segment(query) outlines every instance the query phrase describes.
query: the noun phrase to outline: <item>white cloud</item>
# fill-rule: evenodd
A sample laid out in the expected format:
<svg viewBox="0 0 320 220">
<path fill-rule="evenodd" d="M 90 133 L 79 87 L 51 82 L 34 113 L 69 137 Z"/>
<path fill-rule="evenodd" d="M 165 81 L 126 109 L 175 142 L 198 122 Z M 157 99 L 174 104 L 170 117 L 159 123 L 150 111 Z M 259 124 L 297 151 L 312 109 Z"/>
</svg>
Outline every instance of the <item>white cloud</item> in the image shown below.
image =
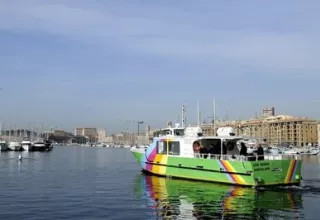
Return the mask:
<svg viewBox="0 0 320 220">
<path fill-rule="evenodd" d="M 160 8 L 160 14 L 156 8 L 123 4 L 125 15 L 118 10 L 99 8 L 93 5 L 86 7 L 81 2 L 82 8 L 69 6 L 61 4 L 44 4 L 39 1 L 25 2 L 18 2 L 7 3 L 4 7 L 0 7 L 0 30 L 21 31 L 39 31 L 64 36 L 86 44 L 94 44 L 103 47 L 111 44 L 138 53 L 144 53 L 150 55 L 159 56 L 170 59 L 180 59 L 188 61 L 211 63 L 215 60 L 223 59 L 231 64 L 248 66 L 255 68 L 264 68 L 278 73 L 283 72 L 287 73 L 298 71 L 320 71 L 320 65 L 318 61 L 320 45 L 317 37 L 301 33 L 281 33 L 252 30 L 224 30 L 201 26 L 197 26 L 195 22 L 191 22 L 193 18 L 185 19 L 192 14 L 180 10 Z M 195 13 L 194 18 L 201 15 Z M 181 19 L 176 15 L 181 13 Z M 154 9 L 154 15 L 151 14 Z"/>
</svg>

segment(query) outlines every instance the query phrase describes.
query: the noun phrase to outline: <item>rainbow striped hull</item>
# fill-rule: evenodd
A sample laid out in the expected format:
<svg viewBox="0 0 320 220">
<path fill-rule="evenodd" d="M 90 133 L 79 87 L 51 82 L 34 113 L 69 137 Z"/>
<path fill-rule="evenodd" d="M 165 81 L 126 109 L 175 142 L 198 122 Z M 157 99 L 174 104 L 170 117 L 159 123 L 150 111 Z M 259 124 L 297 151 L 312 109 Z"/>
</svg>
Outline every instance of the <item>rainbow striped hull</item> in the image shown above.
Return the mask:
<svg viewBox="0 0 320 220">
<path fill-rule="evenodd" d="M 236 185 L 249 186 L 264 186 L 287 185 L 299 185 L 301 181 L 301 172 L 302 164 L 301 160 L 272 160 L 250 161 L 234 161 L 197 158 L 186 158 L 167 155 L 156 154 L 149 151 L 144 152 L 132 151 L 133 154 L 138 162 L 140 163 L 142 170 L 157 175 L 170 177 L 213 182 Z"/>
</svg>

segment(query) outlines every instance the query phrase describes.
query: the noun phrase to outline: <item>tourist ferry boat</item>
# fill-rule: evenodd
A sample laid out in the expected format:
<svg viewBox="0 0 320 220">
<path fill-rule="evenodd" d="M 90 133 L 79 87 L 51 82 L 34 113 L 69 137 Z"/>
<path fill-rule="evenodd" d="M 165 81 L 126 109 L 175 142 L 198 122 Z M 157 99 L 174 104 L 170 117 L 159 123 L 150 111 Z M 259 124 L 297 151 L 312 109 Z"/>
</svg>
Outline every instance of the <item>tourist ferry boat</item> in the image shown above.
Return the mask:
<svg viewBox="0 0 320 220">
<path fill-rule="evenodd" d="M 200 127 L 190 127 L 184 128 L 177 125 L 174 127 L 170 127 L 161 131 L 163 132 L 159 137 L 155 137 L 147 149 L 134 147 L 130 149 L 136 159 L 144 172 L 167 177 L 214 182 L 236 185 L 251 186 L 300 185 L 302 179 L 301 175 L 302 161 L 295 155 L 264 155 L 263 160 L 257 156 L 242 156 L 237 146 L 239 141 L 244 139 L 241 137 L 236 137 L 231 128 L 219 128 L 217 131 L 218 136 L 204 136 Z M 196 153 L 193 146 L 195 142 L 200 142 L 203 147 L 208 148 L 220 148 L 220 154 L 204 154 Z M 223 150 L 225 144 L 227 150 Z"/>
</svg>

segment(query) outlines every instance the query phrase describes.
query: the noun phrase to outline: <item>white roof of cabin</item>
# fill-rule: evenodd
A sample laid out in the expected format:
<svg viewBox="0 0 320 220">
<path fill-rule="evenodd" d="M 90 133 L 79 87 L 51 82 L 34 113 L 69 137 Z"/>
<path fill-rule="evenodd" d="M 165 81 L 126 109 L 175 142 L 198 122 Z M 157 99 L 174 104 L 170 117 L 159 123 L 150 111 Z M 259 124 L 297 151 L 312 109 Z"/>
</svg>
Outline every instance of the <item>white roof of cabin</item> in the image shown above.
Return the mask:
<svg viewBox="0 0 320 220">
<path fill-rule="evenodd" d="M 229 140 L 240 140 L 244 138 L 237 136 L 202 136 L 198 137 L 194 136 L 173 136 L 169 135 L 167 136 L 163 136 L 157 137 L 155 138 L 160 140 L 163 139 L 170 138 L 170 140 L 183 140 L 187 139 L 192 140 L 211 139 Z"/>
</svg>

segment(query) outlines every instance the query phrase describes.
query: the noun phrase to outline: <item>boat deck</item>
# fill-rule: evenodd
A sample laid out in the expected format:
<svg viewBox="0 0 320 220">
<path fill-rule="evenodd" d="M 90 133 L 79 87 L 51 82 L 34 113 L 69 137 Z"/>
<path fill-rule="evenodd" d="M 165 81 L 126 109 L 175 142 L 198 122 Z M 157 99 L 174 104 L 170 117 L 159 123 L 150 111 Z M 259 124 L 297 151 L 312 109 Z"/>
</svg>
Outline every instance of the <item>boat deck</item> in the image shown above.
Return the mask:
<svg viewBox="0 0 320 220">
<path fill-rule="evenodd" d="M 255 155 L 244 156 L 242 155 L 233 155 L 209 154 L 193 153 L 189 155 L 186 155 L 186 158 L 195 158 L 212 159 L 221 160 L 242 161 L 247 161 L 268 160 L 297 160 L 299 159 L 299 155 L 295 154 L 267 154 L 263 155 L 263 159 L 262 160 L 261 156 Z M 144 153 L 146 150 L 146 148 L 142 148 L 132 147 L 131 150 L 140 153 Z M 167 154 L 172 157 L 182 157 L 184 156 L 172 154 Z"/>
<path fill-rule="evenodd" d="M 223 160 L 240 161 L 248 161 L 267 160 L 291 160 L 295 159 L 296 160 L 298 159 L 298 155 L 286 155 L 282 154 L 276 155 L 269 155 L 269 154 L 261 156 L 255 155 L 246 156 L 238 155 L 224 155 L 218 154 L 220 155 L 209 154 L 205 154 L 195 153 L 193 157 L 194 158 L 213 159 Z"/>
</svg>

